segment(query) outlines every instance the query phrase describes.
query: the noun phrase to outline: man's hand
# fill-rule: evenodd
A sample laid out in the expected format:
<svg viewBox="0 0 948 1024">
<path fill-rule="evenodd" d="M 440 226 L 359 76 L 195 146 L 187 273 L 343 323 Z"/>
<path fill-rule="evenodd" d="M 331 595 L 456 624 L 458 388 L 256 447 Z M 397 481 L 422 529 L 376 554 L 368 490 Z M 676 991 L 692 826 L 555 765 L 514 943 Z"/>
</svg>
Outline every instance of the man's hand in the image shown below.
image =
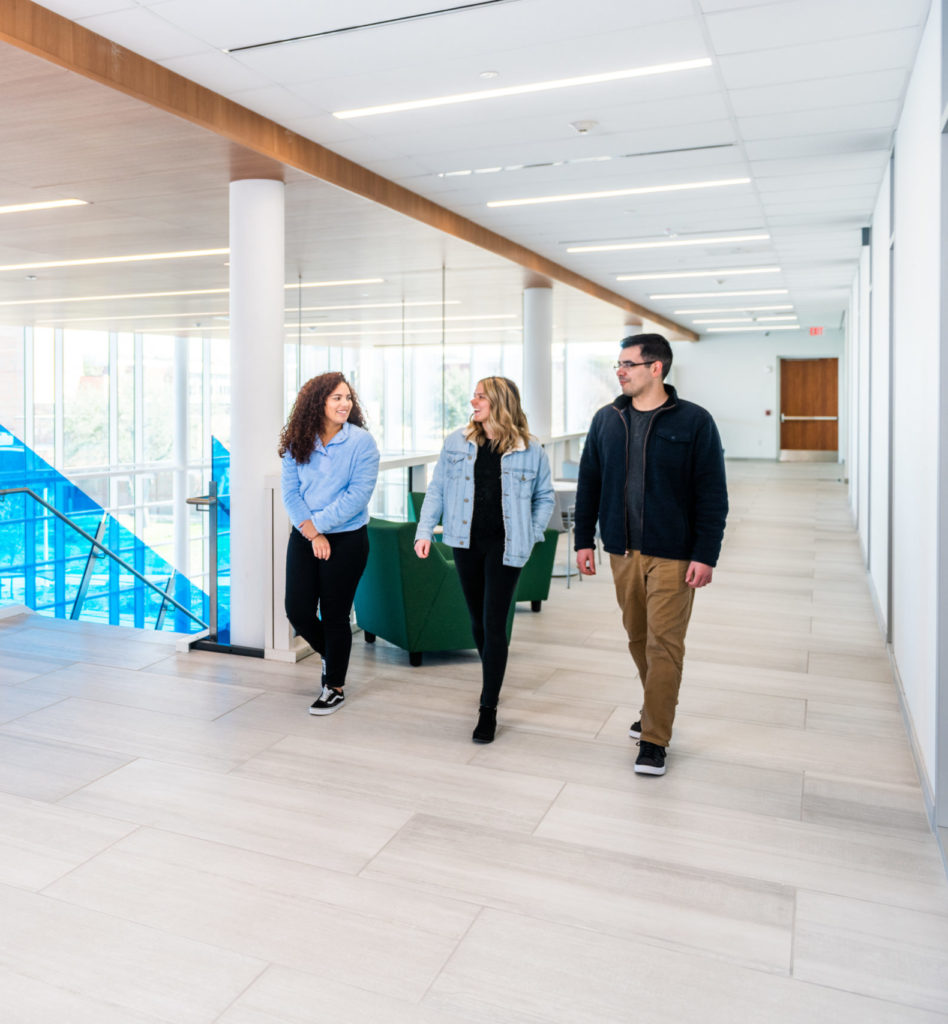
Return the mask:
<svg viewBox="0 0 948 1024">
<path fill-rule="evenodd" d="M 420 539 L 415 542 L 414 547 L 415 552 L 418 557 L 423 559 L 428 557 L 431 545 L 431 541 L 426 539 Z"/>
<path fill-rule="evenodd" d="M 685 577 L 685 582 L 693 588 L 701 588 L 711 583 L 713 570 L 712 567 L 702 563 L 692 561 L 687 569 Z"/>
<path fill-rule="evenodd" d="M 593 549 L 581 549 L 576 552 L 576 563 L 580 574 L 587 575 L 596 575 L 595 558 L 595 553 Z"/>
<path fill-rule="evenodd" d="M 330 557 L 331 549 L 328 539 L 324 534 L 317 534 L 311 542 L 314 555 L 317 559 L 326 560 Z"/>
</svg>

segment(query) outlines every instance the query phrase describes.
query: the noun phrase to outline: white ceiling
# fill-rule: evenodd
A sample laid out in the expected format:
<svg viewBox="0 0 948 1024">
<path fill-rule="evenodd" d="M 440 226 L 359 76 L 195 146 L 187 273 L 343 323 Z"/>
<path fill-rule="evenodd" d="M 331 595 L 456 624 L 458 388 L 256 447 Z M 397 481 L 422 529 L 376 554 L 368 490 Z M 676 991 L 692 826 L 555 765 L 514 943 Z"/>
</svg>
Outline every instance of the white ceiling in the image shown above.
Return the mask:
<svg viewBox="0 0 948 1024">
<path fill-rule="evenodd" d="M 930 0 L 513 0 L 422 19 L 228 53 L 228 49 L 459 6 L 471 0 L 354 0 L 316 4 L 308 0 L 43 0 L 49 8 L 667 317 L 690 303 L 649 297 L 658 293 L 787 287 L 790 301 L 804 325 L 838 326 L 842 319 L 860 248 L 860 229 L 869 223 Z M 712 59 L 710 68 L 350 120 L 335 119 L 335 110 L 579 76 L 703 57 Z M 485 206 L 491 200 L 697 181 L 749 176 L 749 185 L 498 209 Z M 569 255 L 567 245 L 769 232 L 769 242 Z M 779 275 L 617 283 L 617 274 L 778 264 Z M 56 180 L 47 171 L 56 146 L 53 138 L 40 161 L 31 153 L 31 187 Z M 9 103 L 19 86 L 0 72 L 0 84 Z M 517 169 L 441 177 L 442 172 L 513 167 Z M 586 119 L 598 125 L 582 137 L 569 124 Z M 0 188 L 5 199 L 12 173 L 0 162 Z M 723 298 L 700 301 L 702 307 L 754 301 Z M 332 259 L 358 265 L 360 252 L 341 257 L 337 248 Z M 207 202 L 227 202 L 217 190 Z"/>
</svg>

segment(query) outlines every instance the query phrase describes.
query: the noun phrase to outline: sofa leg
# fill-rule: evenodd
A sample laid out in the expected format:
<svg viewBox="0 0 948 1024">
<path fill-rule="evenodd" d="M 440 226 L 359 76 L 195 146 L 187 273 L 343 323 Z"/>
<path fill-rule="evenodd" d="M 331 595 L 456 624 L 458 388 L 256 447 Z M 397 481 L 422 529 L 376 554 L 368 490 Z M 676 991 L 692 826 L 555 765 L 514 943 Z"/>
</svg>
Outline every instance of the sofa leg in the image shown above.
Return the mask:
<svg viewBox="0 0 948 1024">
<path fill-rule="evenodd" d="M 370 643 L 374 643 L 376 640 L 376 634 L 370 632 L 366 630 L 363 630 L 365 642 Z"/>
<path fill-rule="evenodd" d="M 531 611 L 537 613 L 541 611 L 542 602 L 538 600 L 532 600 L 531 603 Z"/>
<path fill-rule="evenodd" d="M 422 663 L 422 652 L 416 652 L 409 652 L 409 661 L 411 666 L 416 667 L 420 666 Z"/>
</svg>

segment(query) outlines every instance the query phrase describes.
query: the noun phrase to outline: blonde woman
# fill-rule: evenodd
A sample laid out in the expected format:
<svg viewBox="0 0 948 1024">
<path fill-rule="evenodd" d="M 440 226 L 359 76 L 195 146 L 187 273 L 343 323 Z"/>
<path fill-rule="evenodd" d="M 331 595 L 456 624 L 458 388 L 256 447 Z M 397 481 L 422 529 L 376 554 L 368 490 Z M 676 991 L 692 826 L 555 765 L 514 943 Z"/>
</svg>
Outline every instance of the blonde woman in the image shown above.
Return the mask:
<svg viewBox="0 0 948 1024">
<path fill-rule="evenodd" d="M 531 437 L 516 384 L 504 377 L 487 377 L 478 383 L 471 402 L 473 412 L 469 424 L 447 436 L 422 506 L 414 545 L 417 556 L 428 558 L 434 527 L 443 520 L 443 541 L 454 549 L 454 558 L 471 619 L 473 635 L 481 658 L 483 679 L 478 721 L 472 737 L 477 744 L 494 741 L 497 706 L 506 668 L 508 648 L 506 622 L 522 568 L 536 543 L 542 540 L 555 503 L 549 464 L 541 444 Z"/>
</svg>

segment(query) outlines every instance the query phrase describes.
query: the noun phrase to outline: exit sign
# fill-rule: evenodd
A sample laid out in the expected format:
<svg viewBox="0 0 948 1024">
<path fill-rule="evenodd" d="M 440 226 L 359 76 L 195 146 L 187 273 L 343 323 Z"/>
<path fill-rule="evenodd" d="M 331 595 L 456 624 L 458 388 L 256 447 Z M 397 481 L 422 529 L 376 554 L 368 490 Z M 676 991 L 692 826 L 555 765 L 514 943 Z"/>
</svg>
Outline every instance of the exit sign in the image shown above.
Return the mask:
<svg viewBox="0 0 948 1024">
<path fill-rule="evenodd" d="M 823 327 L 809 327 L 809 334 L 812 336 L 818 336 L 823 334 Z"/>
</svg>

